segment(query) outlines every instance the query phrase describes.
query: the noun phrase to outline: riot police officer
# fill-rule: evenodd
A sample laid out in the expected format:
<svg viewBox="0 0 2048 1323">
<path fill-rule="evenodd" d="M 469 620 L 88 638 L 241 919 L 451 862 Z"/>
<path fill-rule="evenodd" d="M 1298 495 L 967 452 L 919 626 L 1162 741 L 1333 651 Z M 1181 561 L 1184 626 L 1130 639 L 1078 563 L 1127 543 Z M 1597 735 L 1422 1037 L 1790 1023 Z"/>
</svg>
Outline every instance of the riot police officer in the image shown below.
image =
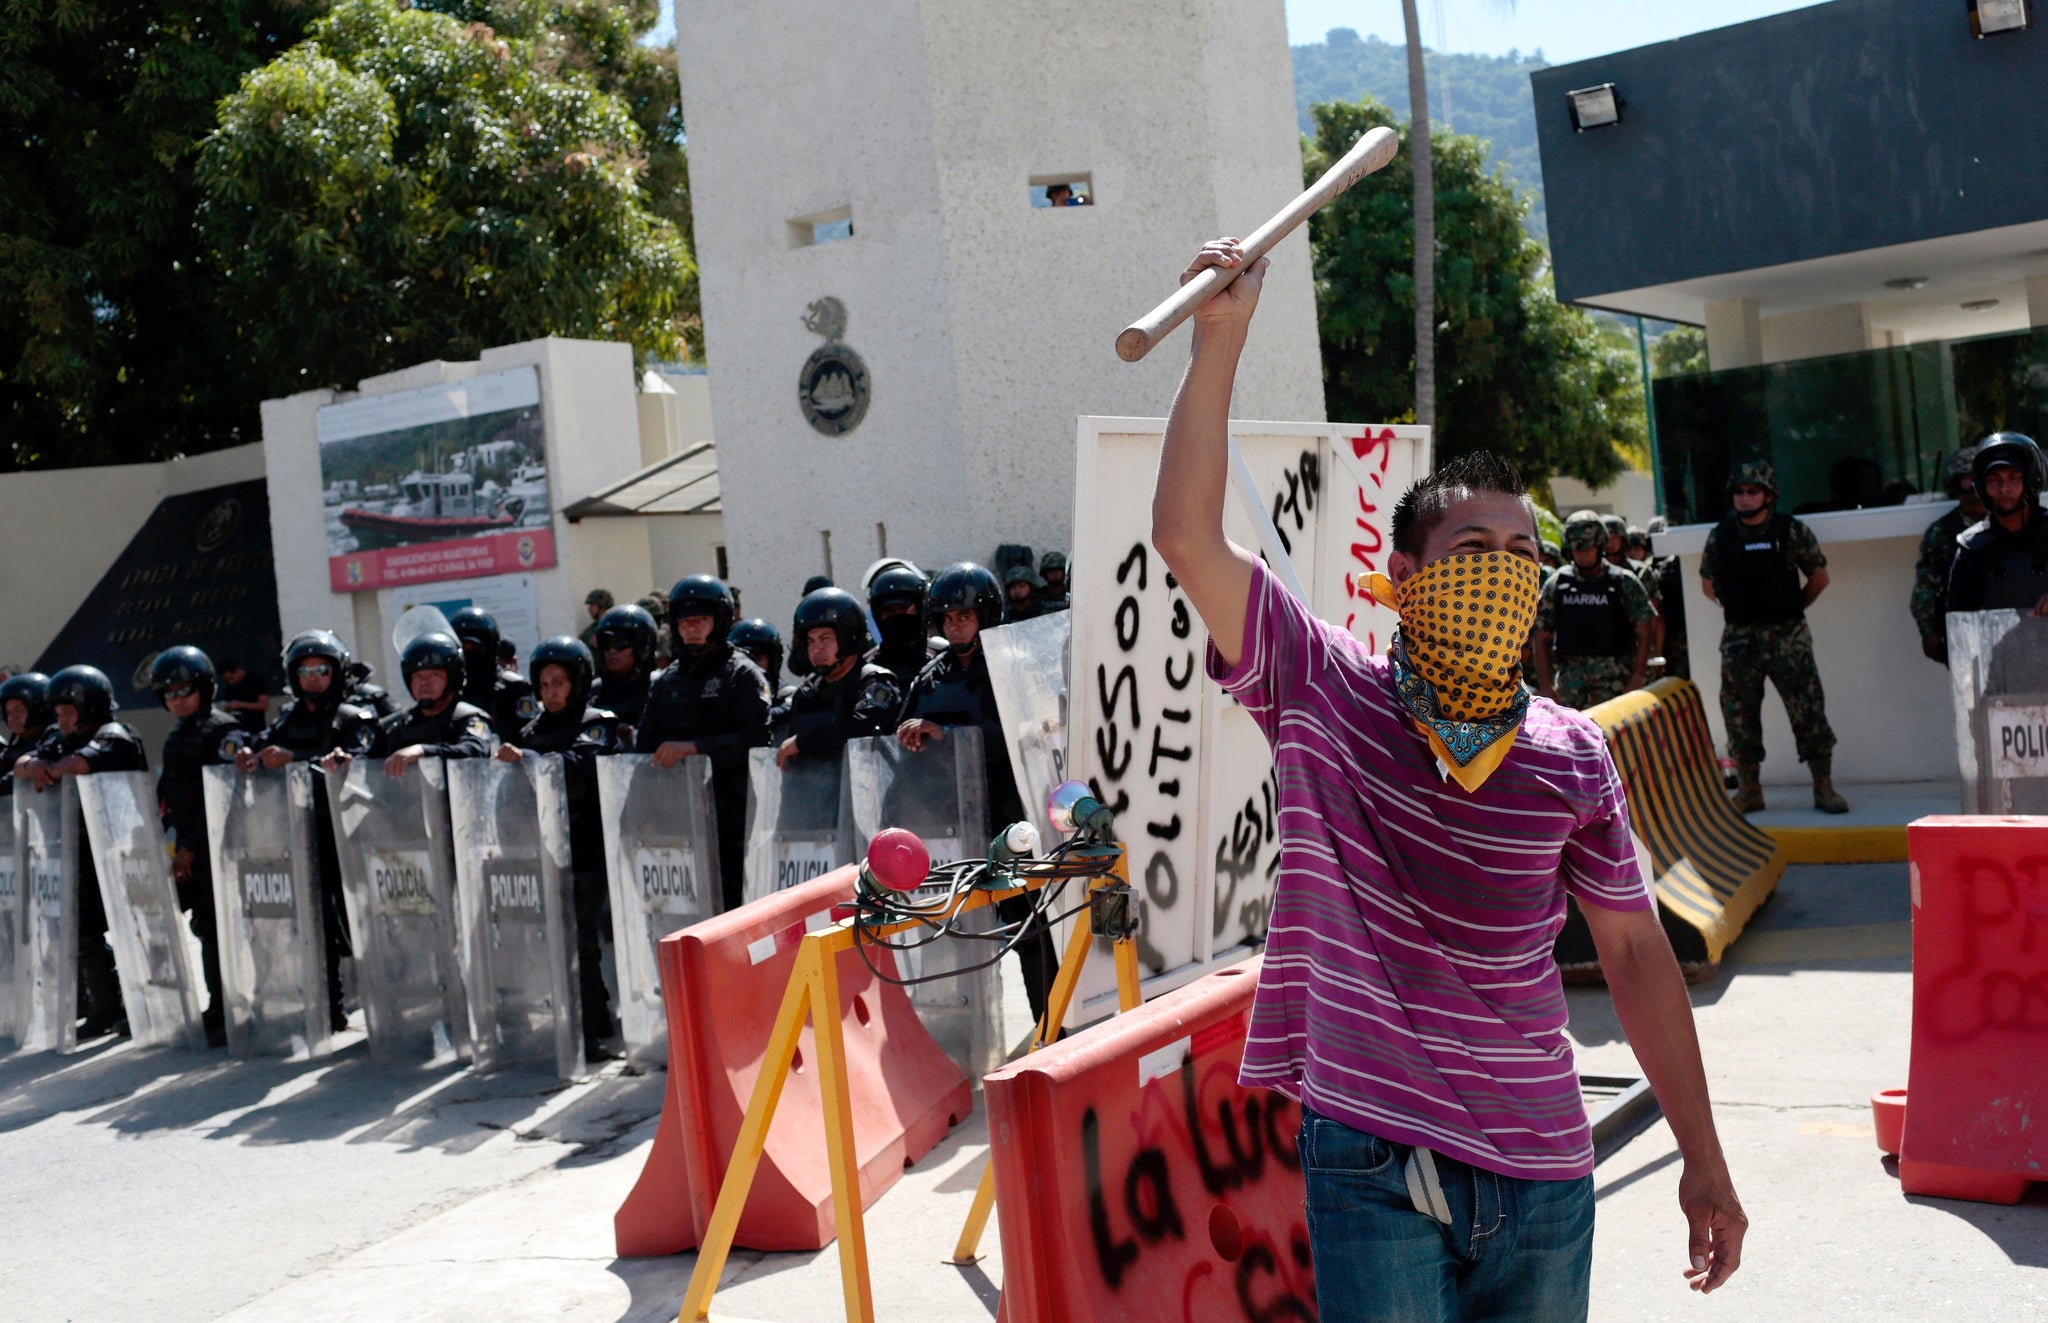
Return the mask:
<svg viewBox="0 0 2048 1323">
<path fill-rule="evenodd" d="M 2048 517 L 2039 504 L 2044 481 L 2044 456 L 2034 441 L 2018 433 L 2000 432 L 1981 442 L 1971 465 L 1976 489 L 1987 515 L 1960 536 L 1949 578 L 1946 607 L 1949 613 L 2013 608 L 2024 615 L 2048 616 Z"/>
<path fill-rule="evenodd" d="M 908 686 L 930 659 L 929 628 L 925 617 L 926 577 L 913 565 L 902 563 L 885 568 L 869 582 L 868 605 L 881 639 L 869 659 L 892 672 L 900 689 Z M 799 636 L 792 640 L 798 648 L 804 647 L 804 640 Z"/>
<path fill-rule="evenodd" d="M 609 608 L 596 623 L 591 650 L 599 673 L 592 699 L 594 705 L 611 713 L 626 729 L 623 738 L 630 742 L 632 732 L 639 725 L 656 665 L 659 629 L 653 616 L 643 607 L 631 604 Z"/>
<path fill-rule="evenodd" d="M 48 696 L 48 676 L 33 671 L 11 676 L 0 684 L 0 710 L 8 735 L 7 742 L 0 746 L 0 800 L 12 794 L 14 783 L 12 772 L 17 762 L 33 752 L 52 720 Z"/>
<path fill-rule="evenodd" d="M 450 619 L 451 630 L 461 644 L 465 674 L 460 699 L 484 712 L 490 722 L 493 733 L 503 740 L 519 730 L 539 712 L 530 683 L 516 672 L 503 669 L 500 664 L 501 633 L 494 617 L 482 608 L 471 604 L 456 611 Z"/>
<path fill-rule="evenodd" d="M 1537 692 L 1561 705 L 1583 709 L 1609 700 L 1643 684 L 1653 641 L 1651 627 L 1655 615 L 1638 577 L 1627 568 L 1614 568 L 1603 555 L 1607 534 L 1599 515 L 1583 510 L 1572 514 L 1564 524 L 1564 550 L 1571 560 L 1543 584 L 1531 646 Z"/>
<path fill-rule="evenodd" d="M 367 684 L 368 666 L 351 660 L 348 648 L 329 630 L 313 629 L 294 636 L 283 653 L 287 696 L 277 717 L 238 754 L 236 764 L 243 773 L 281 769 L 293 762 L 314 762 L 336 748 L 355 754 L 367 753 L 375 741 L 379 713 L 360 700 L 366 688 L 384 703 L 388 717 L 391 701 L 381 688 Z M 330 1028 L 337 1033 L 349 1027 L 343 1003 L 340 961 L 353 951 L 329 802 L 325 794 L 314 794 L 313 803 Z M 359 669 L 365 679 L 353 681 Z"/>
<path fill-rule="evenodd" d="M 484 711 L 458 698 L 464 687 L 465 658 L 463 646 L 449 635 L 431 631 L 409 641 L 401 656 L 401 673 L 415 706 L 378 722 L 364 755 L 383 759 L 384 772 L 396 778 L 424 756 L 452 759 L 490 756 L 493 730 Z M 322 766 L 331 772 L 344 768 L 358 752 L 337 747 L 322 759 Z"/>
<path fill-rule="evenodd" d="M 728 635 L 728 643 L 751 659 L 766 677 L 771 693 L 778 699 L 786 696 L 782 684 L 782 674 L 785 649 L 779 632 L 765 620 L 757 617 L 741 621 L 733 626 Z"/>
<path fill-rule="evenodd" d="M 745 893 L 743 872 L 749 749 L 768 744 L 770 695 L 765 675 L 728 642 L 736 608 L 729 587 L 711 575 L 691 575 L 677 582 L 668 597 L 669 627 L 677 658 L 654 678 L 634 741 L 634 751 L 651 754 L 656 766 L 672 767 L 688 756 L 703 755 L 711 761 L 713 802 L 718 824 L 721 883 L 726 908 L 737 907 Z"/>
<path fill-rule="evenodd" d="M 1908 606 L 1922 641 L 1923 654 L 1931 660 L 1947 665 L 1946 602 L 1948 580 L 1961 534 L 1986 516 L 1986 510 L 1976 490 L 1973 466 L 1977 446 L 1959 447 L 1945 466 L 1944 482 L 1947 495 L 1958 502 L 1956 508 L 1940 516 L 1924 530 L 1917 558 L 1914 581 Z"/>
<path fill-rule="evenodd" d="M 774 711 L 773 722 L 778 741 L 776 764 L 785 770 L 798 759 L 836 761 L 847 740 L 877 735 L 891 728 L 903 694 L 892 672 L 881 664 L 865 660 L 872 646 L 865 610 L 852 594 L 836 587 L 820 589 L 806 596 L 796 609 L 791 637 L 809 661 L 809 675 Z"/>
<path fill-rule="evenodd" d="M 53 792 L 62 777 L 102 772 L 147 771 L 147 757 L 140 739 L 130 727 L 113 719 L 114 690 L 108 678 L 94 666 L 76 665 L 62 668 L 50 678 L 48 692 L 54 723 L 34 750 L 15 764 L 15 777 L 20 787 Z M 80 1040 L 95 1038 L 109 1032 L 127 1033 L 127 1020 L 112 951 L 106 940 L 107 919 L 91 850 L 79 851 L 77 892 L 79 1001 L 83 1013 Z"/>
<path fill-rule="evenodd" d="M 1004 593 L 991 570 L 972 562 L 960 562 L 938 573 L 927 591 L 926 613 L 946 639 L 946 649 L 933 658 L 913 682 L 904 699 L 896 731 L 899 742 L 916 752 L 926 740 L 945 738 L 946 727 L 975 726 L 981 730 L 988 804 L 995 831 L 1026 818 L 1011 762 L 980 633 L 1003 622 Z M 1049 933 L 1042 922 L 1033 925 L 1016 947 L 1033 1016 L 1043 1020 L 1047 996 L 1059 964 Z M 1021 922 L 1034 912 L 1036 899 L 1028 895 L 998 902 L 999 914 L 1010 923 Z"/>
<path fill-rule="evenodd" d="M 344 689 L 343 699 L 368 713 L 374 721 L 392 715 L 398 708 L 387 689 L 373 682 L 374 668 L 364 660 L 354 660 L 347 663 L 343 669 Z"/>
<path fill-rule="evenodd" d="M 1776 685 L 1794 730 L 1798 755 L 1812 774 L 1814 808 L 1826 813 L 1846 813 L 1849 807 L 1831 784 L 1831 751 L 1837 741 L 1829 723 L 1805 611 L 1829 584 L 1826 558 L 1815 535 L 1801 520 L 1773 510 L 1779 494 L 1772 465 L 1761 460 L 1736 464 L 1727 485 L 1733 509 L 1707 537 L 1700 570 L 1702 591 L 1724 609 L 1720 698 L 1729 745 L 1738 773 L 1737 810 L 1750 813 L 1764 808 L 1759 775 L 1763 755 L 1761 709 L 1765 679 Z"/>
<path fill-rule="evenodd" d="M 203 779 L 205 766 L 234 764 L 249 734 L 236 719 L 213 705 L 218 683 L 213 662 L 198 648 L 182 644 L 162 651 L 151 665 L 150 688 L 177 723 L 163 741 L 157 790 L 165 831 L 173 847 L 172 872 L 180 906 L 190 914 L 189 924 L 200 945 L 202 971 L 209 998 L 202 1020 L 209 1046 L 226 1045 L 225 1014 Z"/>
<path fill-rule="evenodd" d="M 563 760 L 571 846 L 572 883 L 585 1058 L 593 1060 L 615 1055 L 603 1045 L 613 1032 L 613 1013 L 602 967 L 602 943 L 608 904 L 608 882 L 595 759 L 619 749 L 619 717 L 591 703 L 595 667 L 590 650 L 577 638 L 565 635 L 541 642 L 529 658 L 529 677 L 543 710 L 496 753 L 500 760 L 517 763 L 527 754 L 559 754 Z"/>
<path fill-rule="evenodd" d="M 1069 564 L 1065 554 L 1057 551 L 1046 551 L 1040 558 L 1038 573 L 1042 587 L 1039 594 L 1039 604 L 1044 614 L 1068 609 L 1070 605 Z"/>
</svg>

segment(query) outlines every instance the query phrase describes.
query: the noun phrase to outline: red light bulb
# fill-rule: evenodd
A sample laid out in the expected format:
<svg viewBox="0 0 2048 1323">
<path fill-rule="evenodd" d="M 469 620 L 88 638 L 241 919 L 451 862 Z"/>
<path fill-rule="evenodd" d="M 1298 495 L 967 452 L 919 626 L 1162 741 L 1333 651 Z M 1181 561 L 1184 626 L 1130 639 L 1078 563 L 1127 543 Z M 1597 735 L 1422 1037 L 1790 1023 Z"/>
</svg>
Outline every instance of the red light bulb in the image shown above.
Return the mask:
<svg viewBox="0 0 2048 1323">
<path fill-rule="evenodd" d="M 887 828 L 875 834 L 866 853 L 867 870 L 876 882 L 891 891 L 908 892 L 923 884 L 930 871 L 931 861 L 928 847 L 915 833 L 903 828 Z"/>
</svg>

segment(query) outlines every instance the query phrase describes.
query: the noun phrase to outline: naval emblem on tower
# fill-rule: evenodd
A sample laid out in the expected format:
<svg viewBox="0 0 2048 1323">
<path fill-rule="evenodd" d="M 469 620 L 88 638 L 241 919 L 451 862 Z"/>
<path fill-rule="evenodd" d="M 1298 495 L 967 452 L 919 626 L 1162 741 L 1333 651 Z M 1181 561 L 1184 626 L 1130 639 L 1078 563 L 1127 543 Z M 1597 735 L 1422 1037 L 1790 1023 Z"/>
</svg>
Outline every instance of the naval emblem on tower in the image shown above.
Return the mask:
<svg viewBox="0 0 2048 1323">
<path fill-rule="evenodd" d="M 811 426 L 827 436 L 841 436 L 853 430 L 864 418 L 871 397 L 867 368 L 857 352 L 841 342 L 848 318 L 841 300 L 828 296 L 809 304 L 803 319 L 806 328 L 827 341 L 809 356 L 800 373 L 798 394 L 800 407 Z"/>
</svg>

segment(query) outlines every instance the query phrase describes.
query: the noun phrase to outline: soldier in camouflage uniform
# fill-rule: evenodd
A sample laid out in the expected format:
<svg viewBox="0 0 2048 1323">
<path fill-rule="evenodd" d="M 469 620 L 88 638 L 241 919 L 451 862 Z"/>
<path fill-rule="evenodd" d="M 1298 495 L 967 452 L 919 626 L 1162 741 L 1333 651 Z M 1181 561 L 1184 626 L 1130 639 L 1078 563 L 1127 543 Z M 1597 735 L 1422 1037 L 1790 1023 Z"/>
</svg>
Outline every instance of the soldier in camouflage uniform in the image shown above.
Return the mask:
<svg viewBox="0 0 2048 1323">
<path fill-rule="evenodd" d="M 1644 534 L 1645 557 L 1660 589 L 1653 599 L 1659 613 L 1659 648 L 1665 662 L 1665 675 L 1690 679 L 1689 650 L 1681 573 L 1678 556 L 1653 554 L 1650 539 L 1669 532 L 1663 515 L 1652 519 Z"/>
<path fill-rule="evenodd" d="M 1542 586 L 1531 650 L 1538 692 L 1560 705 L 1584 709 L 1643 685 L 1655 613 L 1636 575 L 1610 567 L 1603 558 L 1604 531 L 1599 517 L 1588 510 L 1574 513 L 1564 525 L 1564 549 L 1571 562 L 1553 574 Z"/>
<path fill-rule="evenodd" d="M 1728 482 L 1734 512 L 1722 520 L 1706 541 L 1700 572 L 1704 594 L 1723 608 L 1725 621 L 1721 645 L 1720 702 L 1740 783 L 1734 805 L 1744 813 L 1764 808 L 1759 769 L 1764 756 L 1761 727 L 1763 688 L 1767 678 L 1776 686 L 1794 729 L 1798 756 L 1811 770 L 1815 808 L 1826 813 L 1846 813 L 1849 807 L 1831 785 L 1831 752 L 1837 740 L 1826 718 L 1824 696 L 1804 612 L 1828 585 L 1827 561 L 1813 532 L 1801 521 L 1772 509 L 1779 495 L 1773 468 L 1763 461 L 1737 464 Z"/>
<path fill-rule="evenodd" d="M 1978 447 L 1961 447 L 1950 460 L 1944 477 L 1948 496 L 1959 501 L 1959 506 L 1930 524 L 1922 538 L 1909 607 L 1921 637 L 1923 652 L 1930 660 L 1948 664 L 1945 605 L 1948 578 L 1960 533 L 1986 516 L 1986 509 L 1976 490 L 1971 468 Z"/>
</svg>

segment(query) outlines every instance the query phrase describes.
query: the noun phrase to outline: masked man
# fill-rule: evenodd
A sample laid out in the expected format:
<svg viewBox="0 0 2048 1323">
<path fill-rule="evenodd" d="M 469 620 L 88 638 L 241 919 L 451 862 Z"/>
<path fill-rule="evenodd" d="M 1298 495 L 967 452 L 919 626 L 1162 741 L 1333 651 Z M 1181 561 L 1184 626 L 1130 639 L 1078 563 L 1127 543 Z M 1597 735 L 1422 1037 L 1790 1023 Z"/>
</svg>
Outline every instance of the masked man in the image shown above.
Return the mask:
<svg viewBox="0 0 2048 1323">
<path fill-rule="evenodd" d="M 1587 1317 L 1593 1232 L 1592 1144 L 1564 1029 L 1567 1011 L 1551 945 L 1571 894 L 1584 913 L 1622 1023 L 1685 1159 L 1679 1201 L 1690 1226 L 1687 1275 L 1698 1289 L 1714 1290 L 1737 1268 L 1745 1222 L 1716 1134 L 1686 989 L 1636 861 L 1623 789 L 1597 725 L 1524 689 L 1518 655 L 1534 620 L 1540 578 L 1535 512 L 1513 467 L 1487 453 L 1469 454 L 1415 484 L 1394 509 L 1389 574 L 1370 576 L 1368 591 L 1400 614 L 1399 632 L 1383 656 L 1311 613 L 1256 557 L 1224 536 L 1230 395 L 1264 270 L 1234 239 L 1206 244 L 1182 278 L 1221 266 L 1238 278 L 1195 311 L 1191 362 L 1166 425 L 1154 502 L 1152 540 L 1209 631 L 1208 672 L 1243 704 L 1273 745 L 1281 845 L 1268 940 L 1238 1078 L 1301 1101 L 1299 1138 L 1319 1317 L 1326 1323 L 1392 1318 L 1569 1320 Z"/>
</svg>

